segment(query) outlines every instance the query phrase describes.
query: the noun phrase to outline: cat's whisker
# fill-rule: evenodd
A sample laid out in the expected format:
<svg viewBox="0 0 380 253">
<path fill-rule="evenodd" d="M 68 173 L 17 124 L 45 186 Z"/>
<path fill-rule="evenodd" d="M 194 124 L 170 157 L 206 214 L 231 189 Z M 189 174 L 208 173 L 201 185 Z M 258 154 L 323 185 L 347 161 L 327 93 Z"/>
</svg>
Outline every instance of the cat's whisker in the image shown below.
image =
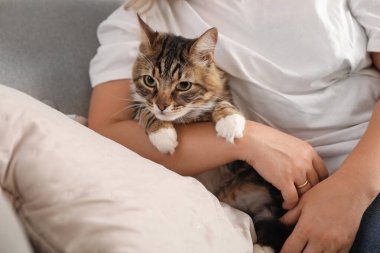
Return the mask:
<svg viewBox="0 0 380 253">
<path fill-rule="evenodd" d="M 119 110 L 113 114 L 112 113 L 111 118 L 113 118 L 117 115 L 122 113 L 128 110 L 131 110 L 132 112 L 144 106 L 141 103 L 137 104 L 138 103 L 133 103 L 124 107 L 120 110 Z"/>
<path fill-rule="evenodd" d="M 134 99 L 122 98 L 116 98 L 121 101 L 131 102 L 135 102 L 135 100 Z"/>
<path fill-rule="evenodd" d="M 115 100 L 122 101 L 133 102 L 136 101 L 132 98 L 128 98 L 124 97 L 109 93 L 104 94 L 111 98 Z"/>
<path fill-rule="evenodd" d="M 207 112 L 211 110 L 212 110 L 213 107 L 209 107 L 195 106 L 187 106 L 188 109 L 192 110 L 196 110 L 202 112 Z"/>
</svg>

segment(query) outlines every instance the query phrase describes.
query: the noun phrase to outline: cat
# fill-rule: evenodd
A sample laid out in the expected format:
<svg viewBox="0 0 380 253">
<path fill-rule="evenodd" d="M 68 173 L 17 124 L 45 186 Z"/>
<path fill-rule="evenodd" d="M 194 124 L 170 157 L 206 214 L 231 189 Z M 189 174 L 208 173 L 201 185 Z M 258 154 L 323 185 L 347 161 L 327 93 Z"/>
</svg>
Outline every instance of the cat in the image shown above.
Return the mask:
<svg viewBox="0 0 380 253">
<path fill-rule="evenodd" d="M 217 41 L 218 33 L 216 28 L 209 29 L 196 39 L 190 39 L 168 33 L 154 31 L 137 15 L 141 30 L 141 41 L 139 49 L 139 53 L 133 66 L 131 91 L 133 99 L 134 117 L 145 129 L 150 141 L 160 152 L 173 154 L 178 144 L 174 125 L 206 121 L 214 122 L 217 135 L 232 143 L 235 139 L 243 137 L 245 119 L 233 102 L 225 74 L 214 62 L 214 52 Z M 222 167 L 217 170 L 219 181 L 215 187 L 207 186 L 219 200 L 228 204 L 249 214 L 253 221 L 257 236 L 257 244 L 265 247 L 255 246 L 256 252 L 271 252 L 280 250 L 291 230 L 277 220 L 284 212 L 281 206 L 283 200 L 279 191 L 266 181 L 250 166 L 246 162 L 236 161 Z"/>
<path fill-rule="evenodd" d="M 217 38 L 217 29 L 211 28 L 197 39 L 193 40 L 161 33 L 155 32 L 139 18 L 142 31 L 142 42 L 140 46 L 140 52 L 134 65 L 132 73 L 133 83 L 133 98 L 138 108 L 135 117 L 145 129 L 153 145 L 163 153 L 174 153 L 177 144 L 177 136 L 173 124 L 203 121 L 213 121 L 216 125 L 216 130 L 219 136 L 224 137 L 228 142 L 233 142 L 234 138 L 239 138 L 243 136 L 245 120 L 236 107 L 232 104 L 230 91 L 225 84 L 225 74 L 214 65 L 213 54 Z"/>
</svg>

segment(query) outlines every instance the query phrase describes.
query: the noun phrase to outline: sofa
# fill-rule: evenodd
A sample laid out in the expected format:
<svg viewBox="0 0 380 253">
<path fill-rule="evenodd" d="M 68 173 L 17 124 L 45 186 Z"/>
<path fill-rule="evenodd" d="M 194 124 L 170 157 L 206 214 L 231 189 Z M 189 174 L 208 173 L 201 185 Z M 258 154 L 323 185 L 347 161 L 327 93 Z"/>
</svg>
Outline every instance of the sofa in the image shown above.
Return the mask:
<svg viewBox="0 0 380 253">
<path fill-rule="evenodd" d="M 68 114 L 76 114 L 86 116 L 87 112 L 90 94 L 90 87 L 88 73 L 88 65 L 91 58 L 95 54 L 98 43 L 96 39 L 96 30 L 99 23 L 103 20 L 115 9 L 122 4 L 123 0 L 64 0 L 0 0 L 0 83 L 27 93 L 54 108 Z M 15 253 L 32 252 L 29 244 L 10 205 L 0 196 L 0 252 Z"/>
<path fill-rule="evenodd" d="M 133 152 L 83 126 L 83 121 L 78 122 L 71 119 L 82 119 L 74 115 L 86 117 L 91 91 L 88 73 L 89 62 L 96 52 L 98 45 L 96 35 L 97 25 L 122 4 L 123 0 L 0 0 L 0 252 L 13 253 L 49 253 L 68 252 L 72 253 L 101 252 L 191 252 L 226 253 L 253 252 L 255 237 L 253 224 L 247 215 L 219 202 L 197 179 L 181 176 L 139 156 Z"/>
<path fill-rule="evenodd" d="M 86 115 L 87 113 L 90 91 L 88 72 L 89 61 L 94 55 L 98 46 L 96 35 L 97 26 L 103 20 L 114 10 L 124 2 L 120 0 L 31 0 L 0 0 L 0 83 L 8 85 L 27 93 L 61 111 L 68 114 L 74 114 Z"/>
</svg>

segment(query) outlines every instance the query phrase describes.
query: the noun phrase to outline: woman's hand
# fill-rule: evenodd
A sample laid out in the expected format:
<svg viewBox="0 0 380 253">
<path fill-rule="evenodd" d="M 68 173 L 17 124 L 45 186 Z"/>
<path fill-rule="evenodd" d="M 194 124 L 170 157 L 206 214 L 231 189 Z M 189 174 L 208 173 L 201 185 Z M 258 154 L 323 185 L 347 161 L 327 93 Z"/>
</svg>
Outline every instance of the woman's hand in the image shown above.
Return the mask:
<svg viewBox="0 0 380 253">
<path fill-rule="evenodd" d="M 347 176 L 346 173 L 342 173 L 338 171 L 303 195 L 298 205 L 282 217 L 282 221 L 287 224 L 293 224 L 297 223 L 293 232 L 287 240 L 280 253 L 310 253 L 318 252 L 345 253 L 349 251 L 358 230 L 361 218 L 365 210 L 370 205 L 370 199 L 362 192 L 362 186 L 355 182 L 355 178 Z"/>
<path fill-rule="evenodd" d="M 286 242 L 281 252 L 285 253 L 289 252 L 293 253 L 328 252 L 336 252 L 343 253 L 348 252 L 355 238 L 363 213 L 380 192 L 380 137 L 379 133 L 380 125 L 380 101 L 376 106 L 367 130 L 358 144 L 336 172 L 331 176 L 313 188 L 302 196 L 301 200 L 297 206 L 282 217 L 283 223 L 292 224 L 297 223 L 293 232 Z"/>
<path fill-rule="evenodd" d="M 283 207 L 286 209 L 292 209 L 298 202 L 299 196 L 308 190 L 319 182 L 327 177 L 328 173 L 322 160 L 311 146 L 307 143 L 295 137 L 289 135 L 267 126 L 253 122 L 247 120 L 246 128 L 243 139 L 236 143 L 242 147 L 241 155 L 241 159 L 246 161 L 255 168 L 260 175 L 281 191 L 284 201 Z"/>
</svg>

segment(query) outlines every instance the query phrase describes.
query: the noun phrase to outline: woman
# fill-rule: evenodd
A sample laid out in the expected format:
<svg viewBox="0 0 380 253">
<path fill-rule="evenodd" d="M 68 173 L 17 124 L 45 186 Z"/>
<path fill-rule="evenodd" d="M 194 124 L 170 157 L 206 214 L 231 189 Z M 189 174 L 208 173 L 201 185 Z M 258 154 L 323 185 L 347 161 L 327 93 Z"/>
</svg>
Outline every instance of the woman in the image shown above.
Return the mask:
<svg viewBox="0 0 380 253">
<path fill-rule="evenodd" d="M 248 119 L 243 138 L 230 145 L 216 136 L 213 123 L 199 123 L 188 126 L 177 125 L 179 144 L 173 155 L 163 155 L 153 147 L 141 126 L 131 119 L 129 87 L 132 67 L 139 43 L 139 29 L 134 8 L 142 1 L 134 1 L 136 5 L 125 10 L 120 8 L 101 24 L 98 31 L 101 45 L 91 64 L 90 72 L 93 88 L 89 117 L 89 127 L 146 157 L 184 175 L 193 175 L 238 159 L 248 161 L 267 180 L 280 190 L 284 198 L 283 207 L 289 210 L 282 219 L 285 223 L 296 224 L 295 229 L 284 245 L 282 252 L 348 252 L 355 238 L 363 214 L 380 192 L 380 106 L 378 102 L 380 95 L 380 3 L 372 0 L 310 1 L 293 0 L 285 1 L 222 1 L 178 0 L 174 1 L 153 1 L 147 11 L 142 14 L 143 19 L 156 30 L 170 32 L 191 38 L 197 37 L 209 27 L 218 27 L 219 39 L 215 55 L 216 63 L 227 73 L 235 101 Z"/>
</svg>

